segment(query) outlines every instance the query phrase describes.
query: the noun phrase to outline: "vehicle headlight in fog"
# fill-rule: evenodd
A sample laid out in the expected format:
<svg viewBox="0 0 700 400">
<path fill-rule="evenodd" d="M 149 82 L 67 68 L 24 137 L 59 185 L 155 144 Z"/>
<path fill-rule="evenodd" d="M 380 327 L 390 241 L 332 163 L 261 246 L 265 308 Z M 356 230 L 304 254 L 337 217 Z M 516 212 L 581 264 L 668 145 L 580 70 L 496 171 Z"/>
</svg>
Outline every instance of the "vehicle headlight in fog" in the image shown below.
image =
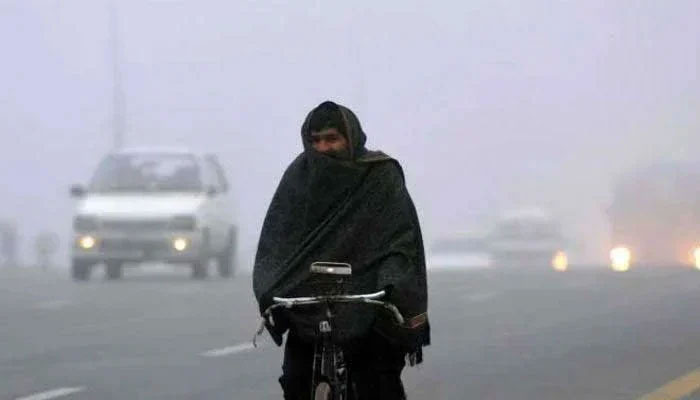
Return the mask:
<svg viewBox="0 0 700 400">
<path fill-rule="evenodd" d="M 96 240 L 94 237 L 90 236 L 83 236 L 79 239 L 78 243 L 81 248 L 87 250 L 92 249 L 96 244 Z"/>
<path fill-rule="evenodd" d="M 693 252 L 693 259 L 695 268 L 700 270 L 700 246 L 699 246 L 695 248 Z"/>
<path fill-rule="evenodd" d="M 568 258 L 565 252 L 561 251 L 560 251 L 556 253 L 552 259 L 552 267 L 557 271 L 566 271 L 568 267 Z"/>
<path fill-rule="evenodd" d="M 172 245 L 174 249 L 181 252 L 182 251 L 186 250 L 189 244 L 187 239 L 185 238 L 176 238 L 172 240 Z"/>
<path fill-rule="evenodd" d="M 628 248 L 624 247 L 617 247 L 612 249 L 610 253 L 611 265 L 612 269 L 616 271 L 623 272 L 628 270 L 630 266 L 631 256 L 631 252 Z"/>
</svg>

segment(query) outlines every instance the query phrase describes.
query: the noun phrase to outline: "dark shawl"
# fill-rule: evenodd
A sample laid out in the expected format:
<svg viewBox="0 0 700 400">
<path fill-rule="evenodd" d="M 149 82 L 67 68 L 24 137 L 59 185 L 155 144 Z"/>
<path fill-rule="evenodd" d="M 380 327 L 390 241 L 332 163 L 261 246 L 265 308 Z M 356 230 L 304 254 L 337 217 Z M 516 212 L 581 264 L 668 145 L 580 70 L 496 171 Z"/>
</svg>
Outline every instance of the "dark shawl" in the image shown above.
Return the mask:
<svg viewBox="0 0 700 400">
<path fill-rule="evenodd" d="M 257 250 L 253 276 L 253 287 L 261 312 L 270 305 L 273 296 L 307 296 L 318 294 L 309 273 L 310 263 L 317 261 L 347 262 L 353 266 L 353 272 L 348 292 L 358 294 L 387 289 L 390 294 L 386 300 L 395 304 L 407 319 L 405 326 L 398 326 L 376 309 L 365 306 L 338 306 L 336 323 L 349 339 L 365 335 L 372 327 L 410 352 L 419 351 L 421 346 L 429 344 L 429 325 L 427 319 L 427 289 L 423 243 L 415 208 L 406 188 L 401 167 L 397 161 L 380 152 L 368 152 L 364 146 L 366 137 L 355 114 L 345 107 L 338 106 L 344 119 L 346 135 L 351 145 L 350 160 L 340 160 L 316 152 L 312 147 L 307 126 L 313 111 L 307 117 L 301 132 L 305 151 L 293 161 L 284 174 L 267 212 Z M 317 319 L 310 318 L 307 311 L 287 316 L 275 315 L 276 327 L 267 327 L 279 345 L 284 331 L 291 325 L 301 336 L 313 337 Z M 365 307 L 351 311 L 346 307 Z"/>
</svg>

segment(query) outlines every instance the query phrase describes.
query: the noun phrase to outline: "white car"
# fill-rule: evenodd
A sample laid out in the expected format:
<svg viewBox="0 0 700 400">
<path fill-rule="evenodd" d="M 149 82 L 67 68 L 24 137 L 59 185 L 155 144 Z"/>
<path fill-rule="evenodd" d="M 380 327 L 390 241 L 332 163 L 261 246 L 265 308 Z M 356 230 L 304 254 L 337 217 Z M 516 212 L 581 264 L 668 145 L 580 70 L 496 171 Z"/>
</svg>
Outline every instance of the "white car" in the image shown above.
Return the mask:
<svg viewBox="0 0 700 400">
<path fill-rule="evenodd" d="M 225 278 L 233 274 L 236 245 L 236 229 L 232 222 L 229 187 L 222 168 L 214 155 L 198 154 L 185 150 L 159 149 L 132 149 L 109 153 L 100 163 L 87 187 L 75 185 L 71 188 L 71 195 L 78 199 L 73 222 L 74 240 L 72 251 L 72 277 L 77 280 L 88 280 L 92 269 L 97 264 L 105 263 L 107 279 L 120 279 L 124 264 L 157 261 L 189 265 L 193 278 L 206 278 L 209 259 L 216 258 L 219 274 Z"/>
<path fill-rule="evenodd" d="M 500 267 L 516 266 L 532 267 L 551 266 L 559 270 L 566 270 L 568 266 L 568 261 L 565 249 L 566 244 L 558 221 L 546 211 L 536 208 L 514 210 L 504 214 L 496 224 L 489 238 L 490 246 L 494 264 Z"/>
</svg>

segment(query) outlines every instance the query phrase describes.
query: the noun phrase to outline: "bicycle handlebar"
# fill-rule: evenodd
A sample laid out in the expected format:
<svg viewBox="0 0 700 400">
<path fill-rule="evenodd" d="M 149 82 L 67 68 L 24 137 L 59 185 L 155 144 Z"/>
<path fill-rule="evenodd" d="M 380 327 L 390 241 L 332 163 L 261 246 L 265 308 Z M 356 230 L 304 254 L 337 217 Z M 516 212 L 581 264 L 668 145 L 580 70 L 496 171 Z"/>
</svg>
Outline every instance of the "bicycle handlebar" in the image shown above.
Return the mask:
<svg viewBox="0 0 700 400">
<path fill-rule="evenodd" d="M 316 301 L 323 302 L 331 300 L 357 300 L 361 299 L 376 300 L 381 298 L 385 296 L 386 292 L 383 290 L 378 292 L 369 294 L 351 295 L 335 295 L 325 296 L 303 297 L 289 298 L 277 297 L 273 297 L 273 302 L 278 303 L 291 304 L 303 302 Z"/>
<path fill-rule="evenodd" d="M 362 303 L 380 306 L 390 311 L 395 320 L 401 326 L 406 321 L 396 306 L 390 303 L 378 300 L 385 296 L 386 292 L 383 290 L 375 293 L 355 295 L 337 295 L 291 298 L 273 297 L 274 304 L 270 306 L 263 312 L 261 324 L 253 339 L 253 345 L 257 347 L 256 341 L 257 336 L 261 335 L 264 330 L 266 321 L 269 321 L 273 327 L 275 322 L 271 319 L 271 312 L 278 308 L 291 308 L 296 306 L 311 305 L 327 303 Z"/>
</svg>

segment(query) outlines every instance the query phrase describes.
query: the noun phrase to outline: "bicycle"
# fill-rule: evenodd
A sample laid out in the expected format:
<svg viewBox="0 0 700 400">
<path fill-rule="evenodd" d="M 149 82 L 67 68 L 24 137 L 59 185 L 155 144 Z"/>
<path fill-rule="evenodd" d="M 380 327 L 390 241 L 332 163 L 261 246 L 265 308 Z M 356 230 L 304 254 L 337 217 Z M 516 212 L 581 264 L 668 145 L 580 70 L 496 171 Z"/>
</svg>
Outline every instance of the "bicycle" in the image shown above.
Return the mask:
<svg viewBox="0 0 700 400">
<path fill-rule="evenodd" d="M 312 400 L 348 400 L 348 373 L 342 348 L 334 341 L 334 318 L 333 305 L 345 303 L 367 304 L 384 308 L 389 311 L 397 323 L 404 324 L 404 318 L 395 305 L 379 300 L 386 296 L 386 292 L 382 290 L 374 293 L 350 295 L 335 294 L 306 297 L 294 297 L 290 298 L 278 297 L 273 298 L 274 304 L 268 307 L 262 314 L 262 321 L 253 339 L 253 345 L 257 347 L 256 339 L 264 331 L 266 324 L 275 325 L 271 314 L 274 310 L 282 308 L 287 309 L 311 305 L 324 305 L 324 318 L 319 323 L 315 340 L 312 373 Z M 342 277 L 336 280 L 336 287 L 342 288 L 345 281 L 341 278 L 351 275 L 351 265 L 342 263 L 315 262 L 311 267 L 311 273 Z"/>
</svg>

